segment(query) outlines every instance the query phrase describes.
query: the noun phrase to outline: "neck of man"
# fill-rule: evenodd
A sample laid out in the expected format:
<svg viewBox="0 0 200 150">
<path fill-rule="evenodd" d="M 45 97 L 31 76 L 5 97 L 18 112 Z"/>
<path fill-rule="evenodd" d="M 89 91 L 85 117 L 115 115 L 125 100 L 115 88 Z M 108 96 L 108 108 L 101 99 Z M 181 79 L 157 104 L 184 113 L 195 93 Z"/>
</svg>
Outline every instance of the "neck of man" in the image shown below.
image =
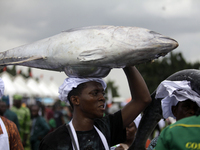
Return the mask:
<svg viewBox="0 0 200 150">
<path fill-rule="evenodd" d="M 93 129 L 94 127 L 94 120 L 80 115 L 78 115 L 75 113 L 73 114 L 72 123 L 74 127 L 75 131 L 88 131 Z"/>
</svg>

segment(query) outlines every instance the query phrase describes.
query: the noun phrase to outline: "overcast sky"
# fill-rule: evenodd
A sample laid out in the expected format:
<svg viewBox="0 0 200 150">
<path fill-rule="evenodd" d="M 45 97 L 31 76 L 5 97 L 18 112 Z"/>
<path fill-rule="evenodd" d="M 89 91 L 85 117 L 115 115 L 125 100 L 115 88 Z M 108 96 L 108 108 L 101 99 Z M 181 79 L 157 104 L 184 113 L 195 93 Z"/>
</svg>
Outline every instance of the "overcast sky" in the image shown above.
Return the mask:
<svg viewBox="0 0 200 150">
<path fill-rule="evenodd" d="M 200 45 L 200 0 L 0 0 L 0 51 L 4 51 L 16 47 L 34 42 L 54 35 L 68 29 L 79 27 L 97 25 L 131 26 L 141 27 L 149 29 L 170 37 L 178 41 L 179 47 L 173 51 L 182 52 L 185 59 L 189 62 L 199 61 L 200 59 L 199 51 Z M 122 69 L 113 69 L 109 75 L 104 79 L 106 80 L 110 79 L 116 81 L 116 86 L 118 86 L 120 95 L 126 98 L 130 97 L 127 83 L 124 75 Z M 33 69 L 33 77 L 39 77 L 42 73 L 45 80 L 49 81 L 51 76 L 53 77 L 55 82 L 60 86 L 66 77 L 65 73 L 37 69 Z M 22 68 L 26 70 L 28 68 L 24 67 Z"/>
</svg>

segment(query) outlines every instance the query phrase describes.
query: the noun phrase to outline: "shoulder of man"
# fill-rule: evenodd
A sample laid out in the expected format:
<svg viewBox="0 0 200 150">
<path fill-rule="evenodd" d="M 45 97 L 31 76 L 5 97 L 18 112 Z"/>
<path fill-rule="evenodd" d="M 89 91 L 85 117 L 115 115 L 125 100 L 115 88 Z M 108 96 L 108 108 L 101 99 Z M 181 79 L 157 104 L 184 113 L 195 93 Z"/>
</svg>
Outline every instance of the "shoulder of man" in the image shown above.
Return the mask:
<svg viewBox="0 0 200 150">
<path fill-rule="evenodd" d="M 2 116 L 1 117 L 1 118 L 3 122 L 6 127 L 7 131 L 11 131 L 11 128 L 16 128 L 16 126 L 14 122 Z"/>
<path fill-rule="evenodd" d="M 43 139 L 41 144 L 46 144 L 50 146 L 51 145 L 57 145 L 62 144 L 64 143 L 62 142 L 71 144 L 71 141 L 69 133 L 67 129 L 66 125 L 63 125 L 59 127 L 52 132 L 47 134 Z"/>
</svg>

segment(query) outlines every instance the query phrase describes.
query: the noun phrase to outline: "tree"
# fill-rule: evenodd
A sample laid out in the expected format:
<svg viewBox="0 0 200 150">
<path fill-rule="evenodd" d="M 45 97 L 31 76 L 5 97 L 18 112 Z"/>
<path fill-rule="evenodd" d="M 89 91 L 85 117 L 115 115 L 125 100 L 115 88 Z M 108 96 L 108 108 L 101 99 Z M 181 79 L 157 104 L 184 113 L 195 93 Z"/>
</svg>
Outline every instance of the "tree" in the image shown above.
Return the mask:
<svg viewBox="0 0 200 150">
<path fill-rule="evenodd" d="M 107 83 L 107 87 L 105 91 L 107 94 L 108 92 L 109 87 L 110 88 L 112 93 L 112 97 L 119 97 L 118 91 L 118 87 L 114 85 L 114 81 L 108 80 Z"/>
<path fill-rule="evenodd" d="M 174 73 L 181 70 L 188 69 L 199 69 L 200 65 L 200 63 L 199 62 L 195 62 L 194 64 L 186 62 L 181 53 L 173 53 L 171 52 L 169 57 L 165 57 L 160 60 L 156 60 L 153 62 L 142 64 L 140 64 L 136 66 L 145 80 L 151 94 L 154 91 L 160 83 L 161 82 Z"/>
</svg>

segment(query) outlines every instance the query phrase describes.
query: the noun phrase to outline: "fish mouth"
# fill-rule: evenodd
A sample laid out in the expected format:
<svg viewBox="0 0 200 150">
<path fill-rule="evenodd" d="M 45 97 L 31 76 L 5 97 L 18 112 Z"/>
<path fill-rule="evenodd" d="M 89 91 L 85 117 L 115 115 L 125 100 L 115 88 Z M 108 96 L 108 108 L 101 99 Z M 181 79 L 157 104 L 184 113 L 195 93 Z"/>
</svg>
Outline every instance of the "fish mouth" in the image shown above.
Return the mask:
<svg viewBox="0 0 200 150">
<path fill-rule="evenodd" d="M 169 37 L 165 36 L 164 36 L 161 34 L 154 31 L 152 31 L 148 32 L 154 35 L 154 37 L 156 37 L 161 40 L 162 45 L 163 45 L 167 48 L 169 48 L 174 49 L 178 47 L 179 45 L 177 41 Z"/>
<path fill-rule="evenodd" d="M 177 41 L 171 38 L 167 37 L 160 37 L 161 39 L 168 40 L 170 45 L 172 45 L 170 46 L 174 48 L 173 49 L 177 48 L 179 45 Z"/>
</svg>

